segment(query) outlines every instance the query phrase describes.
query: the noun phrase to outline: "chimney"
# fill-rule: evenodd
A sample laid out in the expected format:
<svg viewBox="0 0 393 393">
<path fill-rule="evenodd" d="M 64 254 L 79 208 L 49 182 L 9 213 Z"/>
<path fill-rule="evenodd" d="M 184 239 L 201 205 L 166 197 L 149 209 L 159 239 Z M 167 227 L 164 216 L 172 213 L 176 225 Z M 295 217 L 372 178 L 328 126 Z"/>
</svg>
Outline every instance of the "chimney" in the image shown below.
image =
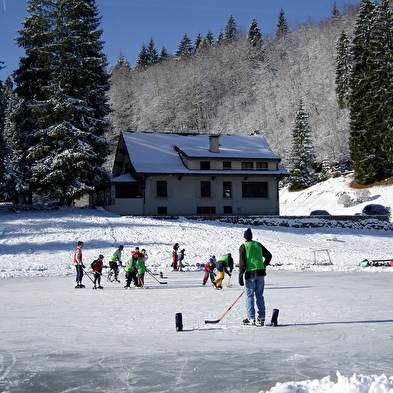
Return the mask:
<svg viewBox="0 0 393 393">
<path fill-rule="evenodd" d="M 209 138 L 209 151 L 212 153 L 219 153 L 219 135 L 210 135 Z"/>
</svg>

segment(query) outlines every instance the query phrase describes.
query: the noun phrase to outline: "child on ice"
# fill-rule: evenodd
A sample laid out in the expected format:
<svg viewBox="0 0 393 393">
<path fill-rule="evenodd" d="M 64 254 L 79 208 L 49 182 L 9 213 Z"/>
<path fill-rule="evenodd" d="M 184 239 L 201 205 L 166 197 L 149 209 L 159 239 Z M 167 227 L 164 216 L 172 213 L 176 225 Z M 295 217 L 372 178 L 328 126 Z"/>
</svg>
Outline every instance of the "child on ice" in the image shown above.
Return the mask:
<svg viewBox="0 0 393 393">
<path fill-rule="evenodd" d="M 215 278 L 214 274 L 214 270 L 216 267 L 216 260 L 214 254 L 209 260 L 209 262 L 204 265 L 204 270 L 203 285 L 205 285 L 209 277 L 210 277 L 212 283 L 213 283 Z"/>
<path fill-rule="evenodd" d="M 141 253 L 139 253 L 136 261 L 135 264 L 137 271 L 138 276 L 137 277 L 138 283 L 138 287 L 144 287 L 144 277 L 146 270 L 146 268 L 144 260 L 144 255 Z"/>
<path fill-rule="evenodd" d="M 101 253 L 98 257 L 99 258 L 95 260 L 91 263 L 91 267 L 94 275 L 94 283 L 93 289 L 103 289 L 103 288 L 100 283 L 101 281 L 101 273 L 103 266 L 103 261 L 104 257 Z"/>
</svg>

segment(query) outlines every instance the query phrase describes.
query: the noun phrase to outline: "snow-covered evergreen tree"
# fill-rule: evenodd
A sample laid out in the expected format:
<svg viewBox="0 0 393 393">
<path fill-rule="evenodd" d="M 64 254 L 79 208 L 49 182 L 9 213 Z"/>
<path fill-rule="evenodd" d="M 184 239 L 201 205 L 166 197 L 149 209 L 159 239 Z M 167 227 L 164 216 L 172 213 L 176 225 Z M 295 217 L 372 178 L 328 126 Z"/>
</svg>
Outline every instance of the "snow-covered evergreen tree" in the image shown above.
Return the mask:
<svg viewBox="0 0 393 393">
<path fill-rule="evenodd" d="M 182 38 L 178 46 L 178 48 L 176 52 L 175 53 L 177 57 L 187 57 L 191 55 L 193 51 L 192 41 L 191 40 L 187 33 L 185 33 Z"/>
<path fill-rule="evenodd" d="M 143 69 L 149 66 L 150 62 L 149 61 L 149 57 L 147 48 L 145 44 L 146 43 L 143 43 L 139 52 L 136 64 L 137 69 Z"/>
<path fill-rule="evenodd" d="M 153 65 L 159 62 L 159 58 L 156 47 L 155 46 L 153 38 L 151 37 L 148 43 L 147 50 L 148 59 L 149 65 Z"/>
<path fill-rule="evenodd" d="M 351 54 L 350 42 L 346 33 L 343 31 L 338 40 L 336 46 L 337 55 L 336 58 L 336 77 L 335 81 L 336 85 L 336 93 L 338 98 L 338 102 L 341 109 L 348 107 L 348 102 L 350 90 L 349 82 L 350 78 L 351 66 L 352 61 Z"/>
<path fill-rule="evenodd" d="M 50 63 L 48 60 L 48 47 L 53 41 L 53 22 L 51 14 L 52 8 L 52 4 L 50 0 L 29 0 L 27 9 L 28 15 L 22 23 L 23 28 L 18 31 L 19 35 L 16 39 L 17 44 L 25 50 L 25 56 L 21 57 L 18 69 L 14 72 L 13 77 L 16 84 L 15 90 L 19 98 L 19 101 L 13 117 L 15 124 L 14 137 L 13 135 L 14 147 L 22 154 L 19 158 L 19 169 L 22 175 L 22 181 L 26 186 L 26 192 L 22 195 L 25 203 L 32 203 L 32 197 L 33 185 L 31 181 L 31 161 L 28 157 L 29 148 L 35 144 L 33 136 L 37 128 L 37 119 L 35 115 L 32 111 L 32 108 L 35 103 L 44 99 L 44 89 L 50 82 Z"/>
<path fill-rule="evenodd" d="M 286 35 L 289 31 L 288 23 L 287 22 L 283 8 L 281 8 L 279 13 L 277 26 L 276 35 L 278 37 L 282 37 Z"/>
<path fill-rule="evenodd" d="M 15 112 L 18 107 L 18 98 L 13 88 L 13 84 L 9 76 L 4 83 L 4 95 L 6 104 L 5 108 L 4 125 L 4 132 L 5 150 L 4 154 L 5 170 L 5 174 L 3 182 L 2 196 L 7 200 L 17 203 L 21 197 L 28 191 L 28 183 L 25 182 L 23 174 L 21 170 L 23 161 L 25 157 L 18 144 L 19 141 L 15 123 L 13 120 Z M 20 202 L 24 202 L 22 198 Z"/>
<path fill-rule="evenodd" d="M 4 135 L 5 113 L 6 105 L 6 101 L 5 97 L 3 84 L 0 79 L 0 200 L 4 199 L 3 195 L 4 189 L 3 191 L 3 186 L 5 179 L 5 169 L 6 165 L 5 163 L 6 151 L 6 147 Z M 0 62 L 0 69 L 3 68 L 1 64 Z"/>
<path fill-rule="evenodd" d="M 248 31 L 248 41 L 254 46 L 256 46 L 260 44 L 262 39 L 262 37 L 259 26 L 256 19 L 253 19 Z"/>
<path fill-rule="evenodd" d="M 200 33 L 199 31 L 196 37 L 194 42 L 193 51 L 194 53 L 198 52 L 199 48 L 200 49 L 202 42 L 202 37 Z"/>
<path fill-rule="evenodd" d="M 233 16 L 234 15 L 230 15 L 230 16 L 225 27 L 224 34 L 224 38 L 229 42 L 236 38 L 237 32 L 237 25 Z"/>
<path fill-rule="evenodd" d="M 387 2 L 382 1 L 377 9 L 372 0 L 362 0 L 357 18 L 353 43 L 353 62 L 350 82 L 351 92 L 349 98 L 350 118 L 350 152 L 351 166 L 355 171 L 356 180 L 361 184 L 370 184 L 376 181 L 384 179 L 388 174 L 389 162 L 383 143 L 388 144 L 390 116 L 386 114 L 391 111 L 391 82 L 392 74 L 391 70 L 392 64 L 391 58 L 392 54 L 391 33 L 391 14 L 387 8 Z"/>
<path fill-rule="evenodd" d="M 118 58 L 117 58 L 115 66 L 122 67 L 131 68 L 130 65 L 129 61 L 125 58 L 124 53 L 121 51 L 120 50 L 119 54 Z"/>
<path fill-rule="evenodd" d="M 289 171 L 290 175 L 289 180 L 291 190 L 303 189 L 315 184 L 316 180 L 315 165 L 315 156 L 311 136 L 311 129 L 308 120 L 308 115 L 305 110 L 302 100 L 297 111 L 292 132 L 292 148 L 290 154 L 290 167 Z"/>
<path fill-rule="evenodd" d="M 163 46 L 161 49 L 159 57 L 159 62 L 166 60 L 168 56 L 168 53 L 165 47 Z"/>
<path fill-rule="evenodd" d="M 202 39 L 202 41 L 200 45 L 200 49 L 203 49 L 208 47 L 213 44 L 215 39 L 213 34 L 211 30 L 209 28 L 206 34 Z"/>
<path fill-rule="evenodd" d="M 375 143 L 375 150 L 380 151 L 380 156 L 383 164 L 380 171 L 377 175 L 376 180 L 380 180 L 389 176 L 393 167 L 393 121 L 392 116 L 393 94 L 393 15 L 389 0 L 382 0 L 376 5 L 375 14 L 375 19 L 370 40 L 373 75 L 372 91 L 370 92 L 369 111 L 372 115 L 370 119 L 371 127 L 376 135 L 374 139 Z"/>
<path fill-rule="evenodd" d="M 342 15 L 341 14 L 337 6 L 335 0 L 332 6 L 332 12 L 331 10 L 332 15 L 332 18 L 338 18 Z"/>
<path fill-rule="evenodd" d="M 102 52 L 103 43 L 100 39 L 102 32 L 99 28 L 100 20 L 95 0 L 53 0 L 48 8 L 50 12 L 52 41 L 44 47 L 46 56 L 44 60 L 46 69 L 50 71 L 50 79 L 44 89 L 44 98 L 30 105 L 37 119 L 37 128 L 34 134 L 34 144 L 30 147 L 28 157 L 32 162 L 32 182 L 37 193 L 59 200 L 61 204 L 69 204 L 74 199 L 79 198 L 101 187 L 107 186 L 110 178 L 108 173 L 102 166 L 109 152 L 109 145 L 102 135 L 111 127 L 105 117 L 110 112 L 106 94 L 109 88 L 106 57 Z"/>
</svg>

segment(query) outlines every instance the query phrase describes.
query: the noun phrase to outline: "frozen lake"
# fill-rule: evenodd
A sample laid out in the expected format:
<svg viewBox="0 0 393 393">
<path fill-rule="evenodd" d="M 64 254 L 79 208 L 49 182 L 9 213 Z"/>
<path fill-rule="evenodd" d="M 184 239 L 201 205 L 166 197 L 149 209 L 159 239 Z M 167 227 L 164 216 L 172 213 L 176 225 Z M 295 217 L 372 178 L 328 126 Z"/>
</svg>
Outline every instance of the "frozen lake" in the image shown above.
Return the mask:
<svg viewBox="0 0 393 393">
<path fill-rule="evenodd" d="M 278 382 L 320 379 L 328 375 L 334 380 L 337 371 L 349 378 L 353 373 L 369 375 L 391 375 L 393 368 L 391 349 L 393 333 L 393 296 L 392 275 L 375 271 L 333 272 L 275 270 L 268 272 L 265 295 L 268 320 L 274 307 L 280 310 L 278 327 L 267 326 L 263 327 L 242 326 L 241 321 L 245 316 L 244 298 L 240 299 L 219 324 L 206 326 L 204 319 L 219 319 L 243 290 L 237 283 L 237 272 L 233 276 L 232 286 L 216 292 L 210 285 L 201 286 L 203 272 L 165 272 L 167 285 L 161 285 L 148 275 L 145 280 L 149 290 L 138 289 L 124 290 L 122 284 L 109 284 L 104 281 L 104 291 L 94 291 L 88 278 L 84 279 L 85 289 L 74 289 L 74 276 L 0 279 L 1 311 L 0 336 L 0 391 L 15 393 L 76 392 L 258 392 L 271 389 Z M 184 331 L 178 333 L 175 328 L 175 313 L 183 314 Z"/>
</svg>

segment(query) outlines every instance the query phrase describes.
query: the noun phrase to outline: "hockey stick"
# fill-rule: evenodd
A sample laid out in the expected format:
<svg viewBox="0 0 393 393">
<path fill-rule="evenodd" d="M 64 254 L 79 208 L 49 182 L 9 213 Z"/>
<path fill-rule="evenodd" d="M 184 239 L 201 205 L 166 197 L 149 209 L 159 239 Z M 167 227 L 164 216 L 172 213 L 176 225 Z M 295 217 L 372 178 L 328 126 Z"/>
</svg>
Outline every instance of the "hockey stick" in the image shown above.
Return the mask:
<svg viewBox="0 0 393 393">
<path fill-rule="evenodd" d="M 82 269 L 85 274 L 90 280 L 94 285 L 94 281 L 93 280 L 83 267 L 82 268 Z"/>
<path fill-rule="evenodd" d="M 244 293 L 246 291 L 242 291 L 242 292 L 232 304 L 219 319 L 215 320 L 205 320 L 205 323 L 208 324 L 216 324 L 220 322 L 229 311 L 236 303 Z"/>
<path fill-rule="evenodd" d="M 167 284 L 167 282 L 162 282 L 157 279 L 150 270 L 147 270 L 148 274 L 154 278 L 158 283 L 163 284 Z"/>
</svg>

